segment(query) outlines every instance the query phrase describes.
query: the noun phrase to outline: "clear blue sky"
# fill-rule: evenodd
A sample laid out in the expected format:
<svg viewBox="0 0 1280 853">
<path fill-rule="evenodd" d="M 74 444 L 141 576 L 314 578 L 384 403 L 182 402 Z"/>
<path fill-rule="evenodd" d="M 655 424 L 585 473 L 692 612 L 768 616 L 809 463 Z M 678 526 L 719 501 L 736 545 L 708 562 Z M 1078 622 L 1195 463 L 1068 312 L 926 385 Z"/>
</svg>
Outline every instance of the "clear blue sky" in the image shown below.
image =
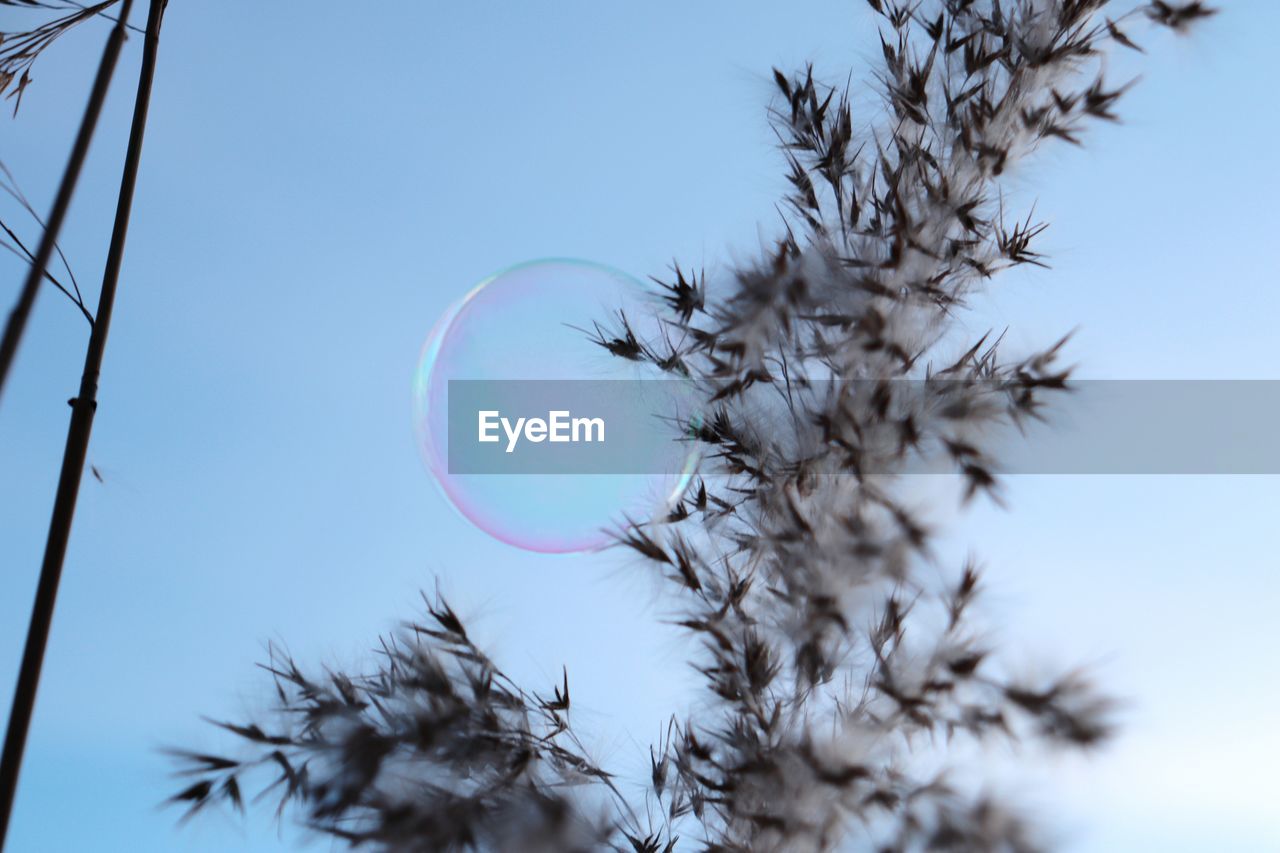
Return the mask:
<svg viewBox="0 0 1280 853">
<path fill-rule="evenodd" d="M 642 569 L 611 557 L 550 557 L 516 551 L 467 525 L 434 490 L 412 444 L 409 389 L 419 347 L 438 314 L 480 278 L 520 260 L 554 255 L 594 259 L 644 277 L 675 259 L 716 272 L 755 251 L 784 183 L 764 114 L 770 68 L 814 60 L 831 80 L 862 76 L 875 44 L 861 0 L 607 4 L 585 2 L 349 5 L 174 0 L 170 5 L 140 185 L 90 457 L 106 481 L 85 480 L 12 830 L 12 851 L 289 850 L 295 834 L 215 816 L 175 831 L 175 812 L 155 808 L 172 787 L 161 745 L 225 745 L 198 717 L 245 714 L 270 698 L 254 667 L 268 639 L 284 640 L 302 660 L 359 664 L 378 633 L 415 612 L 416 590 L 439 584 L 515 678 L 538 688 L 569 666 L 579 721 L 602 761 L 635 769 L 666 715 L 691 701 L 680 636 L 658 625 L 666 607 Z M 1027 661 L 1089 662 L 1128 700 L 1129 734 L 1108 755 L 1057 764 L 1032 755 L 1029 790 L 1071 850 L 1260 850 L 1280 847 L 1273 772 L 1280 762 L 1275 655 L 1280 648 L 1274 478 L 1023 477 L 1009 483 L 1010 512 L 984 507 L 953 519 L 944 554 L 980 553 L 990 570 L 988 613 Z M 1002 278 L 967 323 L 1010 327 L 1014 347 L 1044 343 L 1079 325 L 1070 353 L 1087 377 L 1280 378 L 1274 343 L 1280 301 L 1273 250 L 1280 185 L 1277 159 L 1280 4 L 1238 0 L 1190 41 L 1156 35 L 1120 127 L 1095 129 L 1085 150 L 1052 149 L 1013 179 L 1018 200 L 1038 199 L 1054 270 Z M 87 328 L 73 308 L 51 289 L 43 293 L 0 411 L 0 680 L 5 708 L 16 671 Z M 41 59 L 17 121 L 0 117 L 0 154 L 42 210 L 48 207 L 106 27 L 89 25 Z M 82 281 L 91 285 L 101 268 L 140 43 L 131 40 L 63 241 Z M 0 258 L 0 297 L 15 294 L 21 267 Z"/>
</svg>

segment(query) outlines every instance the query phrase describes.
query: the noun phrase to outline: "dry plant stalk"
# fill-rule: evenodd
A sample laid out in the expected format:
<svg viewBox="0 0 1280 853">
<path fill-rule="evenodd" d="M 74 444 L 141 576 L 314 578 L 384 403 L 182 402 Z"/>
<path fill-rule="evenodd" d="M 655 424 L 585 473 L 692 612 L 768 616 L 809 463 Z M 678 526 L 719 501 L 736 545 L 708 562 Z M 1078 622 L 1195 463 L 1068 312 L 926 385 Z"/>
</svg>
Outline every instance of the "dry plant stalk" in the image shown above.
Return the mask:
<svg viewBox="0 0 1280 853">
<path fill-rule="evenodd" d="M 704 678 L 708 701 L 696 717 L 676 720 L 653 751 L 645 801 L 629 802 L 572 735 L 568 680 L 544 697 L 515 688 L 474 644 L 444 601 L 428 601 L 428 618 L 385 645 L 373 674 L 308 676 L 278 655 L 269 666 L 280 692 L 273 726 L 221 724 L 250 746 L 246 758 L 178 753 L 191 784 L 173 798 L 197 811 L 219 801 L 241 806 L 243 776 L 257 767 L 272 768 L 281 809 L 293 804 L 310 827 L 347 841 L 389 850 L 497 849 L 667 851 L 690 845 L 714 851 L 1041 849 L 1037 829 L 1011 805 L 951 781 L 952 744 L 1020 739 L 1073 749 L 1092 748 L 1110 735 L 1109 702 L 1078 672 L 1031 683 L 1008 677 L 968 617 L 980 584 L 975 566 L 966 564 L 942 589 L 928 580 L 930 529 L 896 494 L 894 477 L 928 446 L 941 447 L 973 495 L 995 493 L 998 461 L 984 440 L 993 425 L 1034 416 L 1044 396 L 1066 388 L 1068 376 L 1054 361 L 1062 342 L 1028 358 L 1007 361 L 986 337 L 967 345 L 959 359 L 934 364 L 955 337 L 954 314 L 969 295 L 1002 269 L 1043 262 L 1032 246 L 1044 226 L 1002 216 L 1000 177 L 1047 139 L 1077 144 L 1089 119 L 1113 120 L 1120 93 L 1096 71 L 1106 48 L 1139 49 L 1126 31 L 1145 21 L 1179 30 L 1213 12 L 1201 3 L 1154 3 L 1108 18 L 1108 0 L 869 0 L 882 22 L 882 61 L 875 75 L 884 110 L 870 124 L 854 118 L 848 91 L 822 86 L 810 71 L 775 75 L 780 97 L 772 113 L 791 180 L 786 236 L 754 265 L 736 271 L 721 297 L 678 268 L 665 286 L 672 334 L 659 341 L 640 341 L 623 316 L 597 338 L 612 353 L 688 377 L 704 391 L 708 415 L 696 431 L 708 449 L 700 481 L 668 517 L 629 528 L 619 538 L 671 581 L 684 628 L 700 640 L 693 664 Z M 762 408 L 780 399 L 791 417 L 762 421 Z M 915 379 L 925 393 L 900 394 L 893 380 Z"/>
</svg>

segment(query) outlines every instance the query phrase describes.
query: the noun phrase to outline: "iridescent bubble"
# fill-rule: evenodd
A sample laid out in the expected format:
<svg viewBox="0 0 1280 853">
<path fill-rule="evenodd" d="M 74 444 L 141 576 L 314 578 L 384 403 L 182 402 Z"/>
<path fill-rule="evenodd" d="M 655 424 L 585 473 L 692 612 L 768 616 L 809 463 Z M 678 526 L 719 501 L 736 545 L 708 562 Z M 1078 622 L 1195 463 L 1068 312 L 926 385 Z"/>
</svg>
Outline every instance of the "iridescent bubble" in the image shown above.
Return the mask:
<svg viewBox="0 0 1280 853">
<path fill-rule="evenodd" d="M 470 521 L 501 541 L 536 552 L 564 553 L 597 549 L 611 542 L 610 533 L 628 520 L 644 520 L 667 511 L 690 481 L 695 462 L 694 443 L 682 440 L 680 424 L 692 419 L 693 389 L 649 363 L 617 357 L 593 340 L 599 328 L 609 340 L 621 328 L 620 315 L 640 340 L 660 344 L 674 335 L 661 318 L 661 297 L 630 276 L 600 264 L 553 258 L 517 265 L 484 280 L 444 313 L 427 338 L 415 378 L 414 401 L 416 433 L 426 464 L 449 501 Z M 635 473 L 462 474 L 449 472 L 449 380 L 635 380 L 625 388 L 652 417 L 644 422 L 655 440 L 636 443 L 634 451 L 646 458 L 629 460 Z"/>
</svg>

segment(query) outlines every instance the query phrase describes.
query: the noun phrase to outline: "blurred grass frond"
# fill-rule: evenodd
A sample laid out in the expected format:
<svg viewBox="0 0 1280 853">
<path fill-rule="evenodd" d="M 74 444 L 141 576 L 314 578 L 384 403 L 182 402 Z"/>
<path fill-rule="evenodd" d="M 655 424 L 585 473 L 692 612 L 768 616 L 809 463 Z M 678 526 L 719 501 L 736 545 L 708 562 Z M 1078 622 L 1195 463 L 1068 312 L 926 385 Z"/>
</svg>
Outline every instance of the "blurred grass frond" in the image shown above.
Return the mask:
<svg viewBox="0 0 1280 853">
<path fill-rule="evenodd" d="M 607 849 L 651 853 L 674 850 L 681 837 L 714 851 L 953 850 L 1039 850 L 1037 820 L 957 779 L 971 750 L 1028 740 L 1055 749 L 1095 749 L 1112 735 L 1112 703 L 1082 672 L 1015 674 L 974 617 L 981 579 L 973 561 L 938 579 L 932 523 L 897 477 L 930 453 L 961 481 L 959 501 L 1000 496 L 1000 456 L 992 428 L 1039 417 L 1044 399 L 1068 389 L 1070 371 L 1059 363 L 1065 338 L 1030 354 L 1010 355 L 1000 333 L 970 338 L 956 317 L 969 298 L 1005 269 L 1047 266 L 1036 244 L 1045 227 L 1031 215 L 1005 215 L 1007 175 L 1047 143 L 1081 144 L 1090 122 L 1115 120 L 1125 86 L 1106 82 L 1102 60 L 1112 47 L 1134 50 L 1143 24 L 1182 30 L 1213 12 L 1201 3 L 1148 3 L 1108 18 L 1109 0 L 869 0 L 882 37 L 872 76 L 880 107 L 855 116 L 856 91 L 816 80 L 812 67 L 774 74 L 777 95 L 770 111 L 787 180 L 782 236 L 756 259 L 717 277 L 674 270 L 664 288 L 669 336 L 644 341 L 622 313 L 583 332 L 610 354 L 682 377 L 702 393 L 702 415 L 682 431 L 705 445 L 700 477 L 665 516 L 627 525 L 617 540 L 665 581 L 704 691 L 696 711 L 673 719 L 649 754 L 650 775 L 632 804 L 571 739 L 568 679 L 541 699 L 509 684 L 442 601 L 428 604 L 429 619 L 386 648 L 372 676 L 307 678 L 287 658 L 270 666 L 280 692 L 275 728 L 223 725 L 251 747 L 249 759 L 184 753 L 181 764 L 196 779 L 174 797 L 198 810 L 215 801 L 240 806 L 243 768 L 275 767 L 273 783 L 311 825 L 349 843 L 385 850 Z"/>
<path fill-rule="evenodd" d="M 17 114 L 24 92 L 32 81 L 31 70 L 39 56 L 60 37 L 86 20 L 101 15 L 119 0 L 105 0 L 90 6 L 64 2 L 50 2 L 46 0 L 0 0 L 0 5 L 32 10 L 66 11 L 67 14 L 45 21 L 29 29 L 0 30 L 0 94 L 14 101 L 13 115 Z"/>
</svg>

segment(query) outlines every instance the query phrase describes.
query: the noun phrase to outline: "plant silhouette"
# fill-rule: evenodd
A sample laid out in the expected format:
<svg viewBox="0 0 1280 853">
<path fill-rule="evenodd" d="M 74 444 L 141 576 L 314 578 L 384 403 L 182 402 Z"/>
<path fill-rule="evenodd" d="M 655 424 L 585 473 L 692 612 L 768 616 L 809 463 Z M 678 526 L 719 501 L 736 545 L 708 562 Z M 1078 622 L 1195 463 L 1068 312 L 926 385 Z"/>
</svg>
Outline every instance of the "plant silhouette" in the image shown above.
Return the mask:
<svg viewBox="0 0 1280 853">
<path fill-rule="evenodd" d="M 1001 180 L 1044 143 L 1080 144 L 1089 121 L 1113 121 L 1124 86 L 1105 81 L 1098 65 L 1107 50 L 1139 50 L 1138 30 L 1154 26 L 1180 31 L 1214 12 L 1202 3 L 1151 3 L 1117 14 L 1107 0 L 869 0 L 881 23 L 881 53 L 873 73 L 880 110 L 856 116 L 849 89 L 822 85 L 810 69 L 774 73 L 777 95 L 770 113 L 791 188 L 784 200 L 785 236 L 757 260 L 715 283 L 677 267 L 664 282 L 669 335 L 642 341 L 623 316 L 602 319 L 592 333 L 601 348 L 696 383 L 706 416 L 690 426 L 706 450 L 699 478 L 668 516 L 628 525 L 617 540 L 666 578 L 708 699 L 696 716 L 673 719 L 651 756 L 644 797 L 629 797 L 587 753 L 573 731 L 569 676 L 543 694 L 518 687 L 478 648 L 446 601 L 429 597 L 424 617 L 385 642 L 371 672 L 310 674 L 275 649 L 267 665 L 279 698 L 269 724 L 218 722 L 245 747 L 233 755 L 175 752 L 185 786 L 173 799 L 194 813 L 219 802 L 242 808 L 247 777 L 260 770 L 281 811 L 292 806 L 307 825 L 351 844 L 390 850 L 498 849 L 667 851 L 686 846 L 717 850 L 951 849 L 1034 850 L 1045 843 L 1020 808 L 954 782 L 955 743 L 1031 740 L 1066 749 L 1093 748 L 1111 735 L 1110 701 L 1078 670 L 1030 682 L 1010 675 L 971 618 L 982 583 L 972 562 L 938 583 L 929 567 L 932 529 L 902 496 L 897 475 L 928 451 L 942 454 L 963 483 L 963 499 L 999 495 L 999 453 L 989 440 L 993 427 L 1036 417 L 1045 398 L 1069 387 L 1059 341 L 1030 356 L 1007 359 L 993 334 L 957 344 L 956 312 L 994 276 L 1011 267 L 1046 263 L 1034 246 L 1045 225 L 1005 213 Z"/>
</svg>

